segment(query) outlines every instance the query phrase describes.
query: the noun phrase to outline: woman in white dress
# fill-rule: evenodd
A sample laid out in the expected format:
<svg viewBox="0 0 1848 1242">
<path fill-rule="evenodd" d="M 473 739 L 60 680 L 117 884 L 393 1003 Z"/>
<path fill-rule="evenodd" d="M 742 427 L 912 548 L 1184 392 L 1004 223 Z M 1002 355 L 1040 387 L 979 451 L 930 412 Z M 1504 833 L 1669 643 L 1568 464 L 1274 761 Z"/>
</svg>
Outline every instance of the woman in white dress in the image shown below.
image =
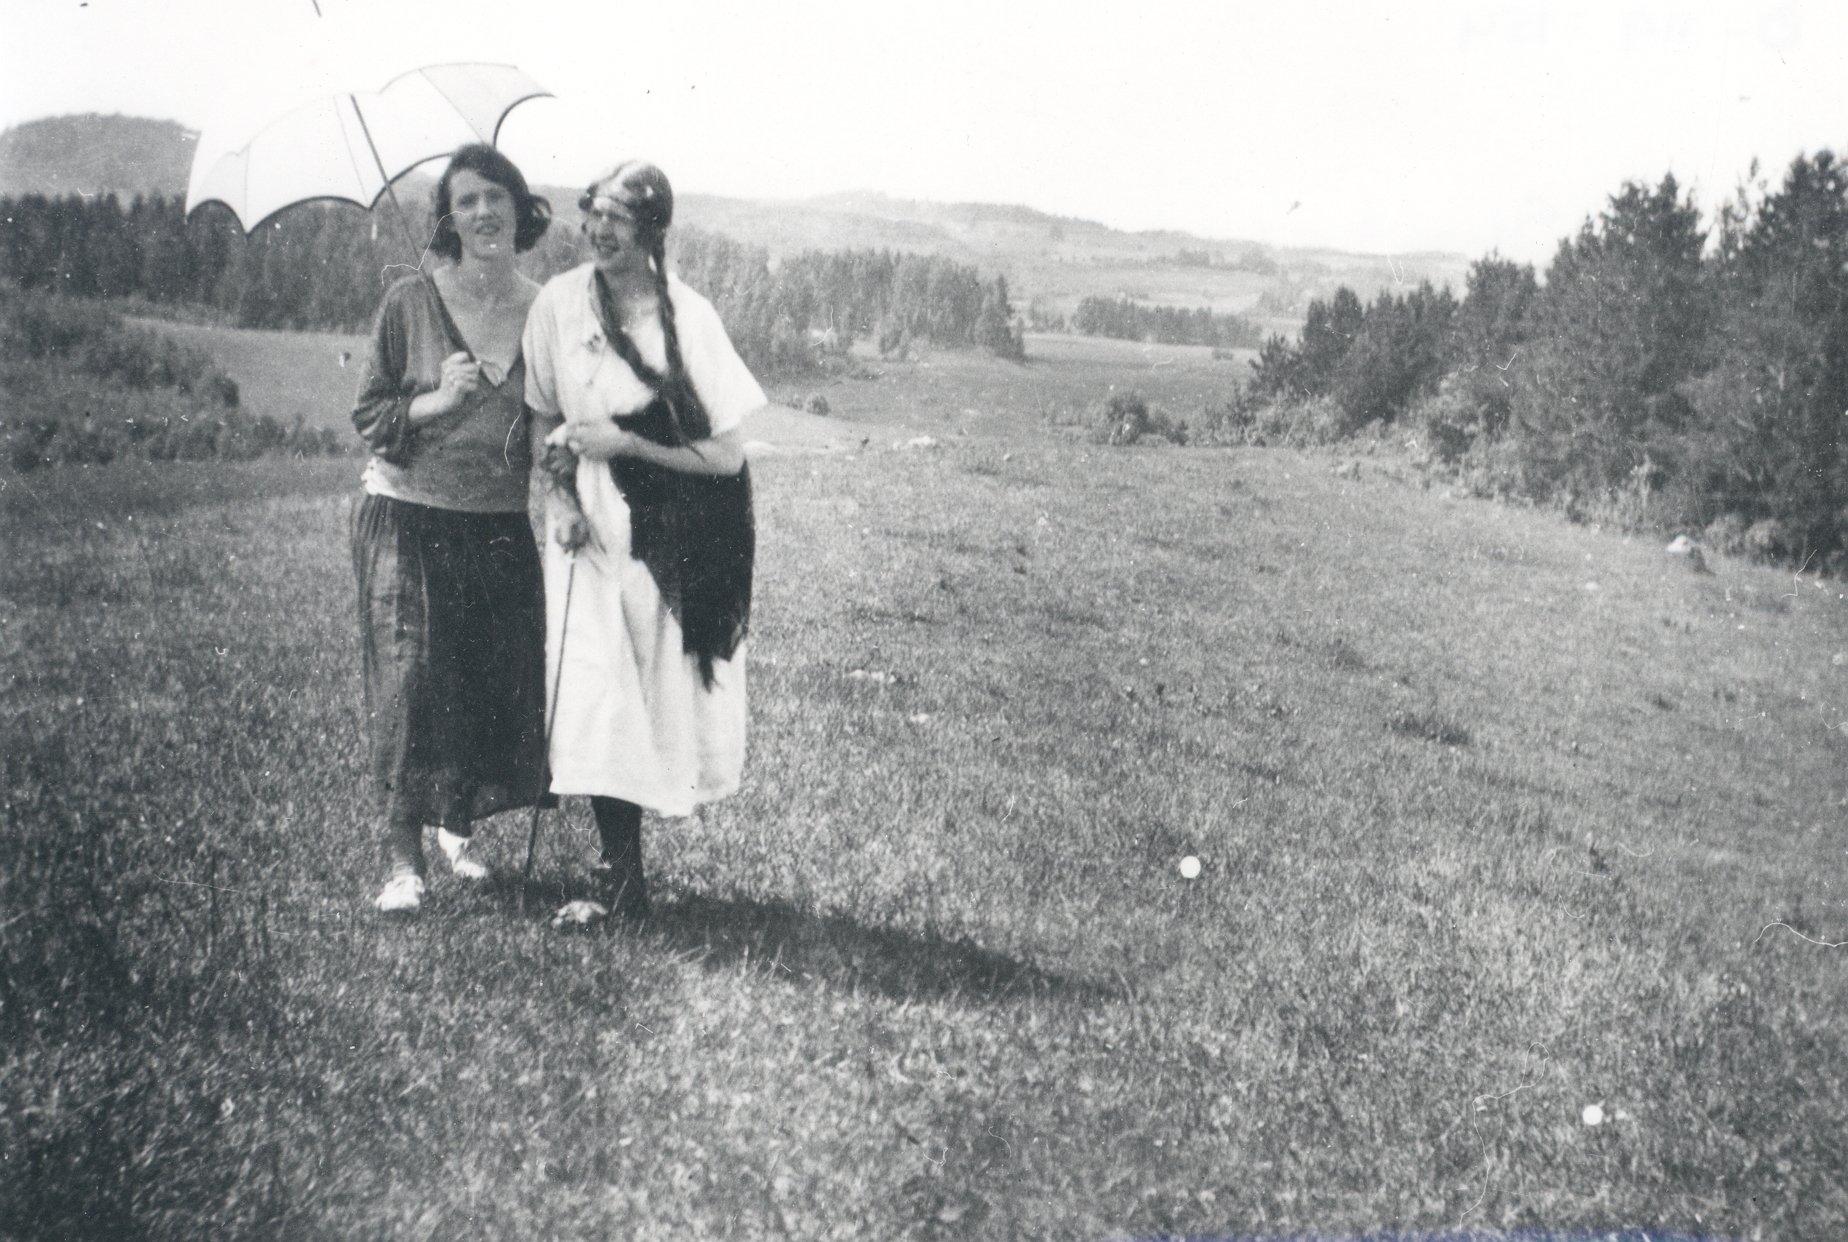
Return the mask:
<svg viewBox="0 0 1848 1242">
<path fill-rule="evenodd" d="M 580 200 L 592 261 L 550 280 L 533 304 L 523 338 L 527 399 L 549 448 L 541 482 L 548 535 L 543 553 L 547 617 L 547 686 L 553 690 L 549 756 L 554 794 L 591 796 L 602 846 L 594 874 L 609 905 L 629 920 L 648 913 L 640 830 L 642 809 L 678 818 L 739 788 L 746 734 L 745 646 L 754 552 L 750 483 L 739 427 L 744 417 L 767 403 L 762 389 L 736 354 L 712 305 L 666 270 L 664 247 L 674 201 L 667 178 L 653 165 L 630 161 L 596 180 Z"/>
</svg>

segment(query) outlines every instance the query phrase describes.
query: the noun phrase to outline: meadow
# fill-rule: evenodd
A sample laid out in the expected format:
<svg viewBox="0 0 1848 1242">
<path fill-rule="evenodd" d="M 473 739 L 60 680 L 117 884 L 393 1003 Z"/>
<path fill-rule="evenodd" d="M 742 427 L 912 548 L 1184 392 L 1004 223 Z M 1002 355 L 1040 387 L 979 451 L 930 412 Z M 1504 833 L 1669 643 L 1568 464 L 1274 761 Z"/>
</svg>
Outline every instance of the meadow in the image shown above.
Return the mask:
<svg viewBox="0 0 1848 1242">
<path fill-rule="evenodd" d="M 610 1238 L 1099 1239 L 1434 1233 L 1804 1239 L 1848 1236 L 1848 841 L 1848 593 L 1840 582 L 1715 557 L 1704 577 L 1648 539 L 1569 524 L 1553 513 L 1458 498 L 1394 454 L 1337 459 L 1277 449 L 1101 448 L 1080 435 L 1083 413 L 1116 382 L 1186 412 L 1240 368 L 1207 353 L 1030 343 L 1031 365 L 935 354 L 824 388 L 852 451 L 808 452 L 793 432 L 755 461 L 761 556 L 751 655 L 753 734 L 744 792 L 690 820 L 647 823 L 657 914 L 640 930 L 553 931 L 549 908 L 588 891 L 589 809 L 574 800 L 544 818 L 534 881 L 519 882 L 528 819 L 505 815 L 479 836 L 497 878 L 473 887 L 441 871 L 418 920 L 385 922 L 370 909 L 383 864 L 363 799 L 359 664 L 346 536 L 356 459 L 59 467 L 0 477 L 0 652 L 0 1238 Z"/>
<path fill-rule="evenodd" d="M 800 407 L 810 394 L 826 398 L 832 417 L 845 423 L 904 428 L 934 436 L 980 440 L 989 444 L 1039 443 L 1048 431 L 1067 439 L 1084 438 L 1096 425 L 1102 403 L 1117 390 L 1132 391 L 1183 420 L 1196 419 L 1202 407 L 1228 402 L 1250 371 L 1251 350 L 1223 350 L 1220 357 L 1209 347 L 1141 343 L 1063 334 L 1027 334 L 1028 366 L 974 353 L 933 352 L 897 361 L 882 359 L 864 343 L 855 344 L 856 372 L 808 384 L 770 388 L 772 398 Z"/>
<path fill-rule="evenodd" d="M 363 336 L 320 332 L 277 332 L 189 324 L 157 319 L 131 318 L 130 324 L 168 336 L 182 345 L 209 351 L 231 370 L 239 385 L 242 408 L 255 415 L 267 415 L 289 425 L 299 416 L 307 426 L 350 431 L 349 415 L 368 341 Z"/>
</svg>

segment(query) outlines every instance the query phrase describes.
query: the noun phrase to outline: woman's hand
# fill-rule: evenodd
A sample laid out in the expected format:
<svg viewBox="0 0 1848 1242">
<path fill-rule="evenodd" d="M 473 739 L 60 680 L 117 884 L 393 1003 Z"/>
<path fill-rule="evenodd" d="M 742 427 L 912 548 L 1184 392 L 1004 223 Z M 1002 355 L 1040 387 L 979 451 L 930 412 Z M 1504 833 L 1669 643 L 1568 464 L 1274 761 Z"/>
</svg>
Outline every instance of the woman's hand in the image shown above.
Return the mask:
<svg viewBox="0 0 1848 1242">
<path fill-rule="evenodd" d="M 615 422 L 599 420 L 580 423 L 565 423 L 551 433 L 546 440 L 548 446 L 563 445 L 582 458 L 605 461 L 618 457 L 644 455 L 643 438 L 616 426 Z"/>
<path fill-rule="evenodd" d="M 480 365 L 465 352 L 457 351 L 443 360 L 440 386 L 431 392 L 421 394 L 412 401 L 410 411 L 413 421 L 425 421 L 453 413 L 461 409 L 480 387 Z"/>
<path fill-rule="evenodd" d="M 574 508 L 558 516 L 554 524 L 555 537 L 560 546 L 568 553 L 576 553 L 589 542 L 590 530 L 587 520 L 582 512 Z"/>
<path fill-rule="evenodd" d="M 741 434 L 735 429 L 686 446 L 666 446 L 622 429 L 609 420 L 573 424 L 568 422 L 554 429 L 544 440 L 548 449 L 563 445 L 582 458 L 604 461 L 619 457 L 632 457 L 684 473 L 714 477 L 736 475 L 745 463 Z"/>
<path fill-rule="evenodd" d="M 459 407 L 480 388 L 480 364 L 464 352 L 458 351 L 445 358 L 442 367 L 442 380 L 438 390 L 452 410 Z"/>
<path fill-rule="evenodd" d="M 542 443 L 538 456 L 538 467 L 543 473 L 545 481 L 553 488 L 575 495 L 575 483 L 579 457 L 561 443 L 555 442 L 548 436 Z"/>
</svg>

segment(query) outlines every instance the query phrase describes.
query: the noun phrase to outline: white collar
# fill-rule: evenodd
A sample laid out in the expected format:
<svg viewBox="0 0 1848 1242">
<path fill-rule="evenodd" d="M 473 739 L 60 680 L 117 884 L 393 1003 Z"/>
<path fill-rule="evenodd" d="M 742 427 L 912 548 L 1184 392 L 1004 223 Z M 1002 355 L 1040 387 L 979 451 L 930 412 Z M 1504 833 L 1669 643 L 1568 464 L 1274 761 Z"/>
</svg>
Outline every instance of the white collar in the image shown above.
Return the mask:
<svg viewBox="0 0 1848 1242">
<path fill-rule="evenodd" d="M 583 281 L 582 294 L 586 310 L 582 341 L 586 346 L 599 346 L 605 343 L 601 322 L 596 283 L 596 269 L 593 263 L 586 263 L 582 269 L 585 273 Z M 678 277 L 670 272 L 667 281 L 669 298 L 673 298 Z"/>
<path fill-rule="evenodd" d="M 586 310 L 583 343 L 588 346 L 595 347 L 605 344 L 596 284 L 596 269 L 594 263 L 587 263 L 584 268 L 585 276 L 581 290 Z"/>
</svg>

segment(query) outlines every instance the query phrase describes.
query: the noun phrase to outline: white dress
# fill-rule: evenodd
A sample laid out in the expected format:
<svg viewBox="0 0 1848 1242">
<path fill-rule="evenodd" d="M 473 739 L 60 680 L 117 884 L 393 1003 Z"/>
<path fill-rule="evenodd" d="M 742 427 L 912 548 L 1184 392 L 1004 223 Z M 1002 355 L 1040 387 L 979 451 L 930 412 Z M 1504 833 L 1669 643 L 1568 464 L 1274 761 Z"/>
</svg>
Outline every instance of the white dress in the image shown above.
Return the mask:
<svg viewBox="0 0 1848 1242">
<path fill-rule="evenodd" d="M 744 644 L 726 661 L 715 661 L 712 687 L 703 686 L 696 657 L 684 652 L 681 630 L 645 565 L 630 554 L 630 513 L 606 462 L 580 461 L 576 486 L 592 540 L 572 558 L 552 536 L 557 514 L 547 514 L 543 556 L 547 620 L 547 687 L 553 793 L 617 797 L 667 816 L 688 816 L 698 804 L 735 793 L 743 766 L 747 718 Z M 587 263 L 547 282 L 530 310 L 523 341 L 528 405 L 543 415 L 576 424 L 635 413 L 649 404 L 654 394 L 606 342 L 596 311 L 593 267 Z M 768 403 L 763 390 L 737 355 L 712 305 L 672 275 L 668 280 L 684 366 L 709 416 L 714 436 L 738 427 L 744 416 Z M 645 363 L 666 372 L 665 340 L 658 321 L 635 329 L 631 337 Z"/>
</svg>

